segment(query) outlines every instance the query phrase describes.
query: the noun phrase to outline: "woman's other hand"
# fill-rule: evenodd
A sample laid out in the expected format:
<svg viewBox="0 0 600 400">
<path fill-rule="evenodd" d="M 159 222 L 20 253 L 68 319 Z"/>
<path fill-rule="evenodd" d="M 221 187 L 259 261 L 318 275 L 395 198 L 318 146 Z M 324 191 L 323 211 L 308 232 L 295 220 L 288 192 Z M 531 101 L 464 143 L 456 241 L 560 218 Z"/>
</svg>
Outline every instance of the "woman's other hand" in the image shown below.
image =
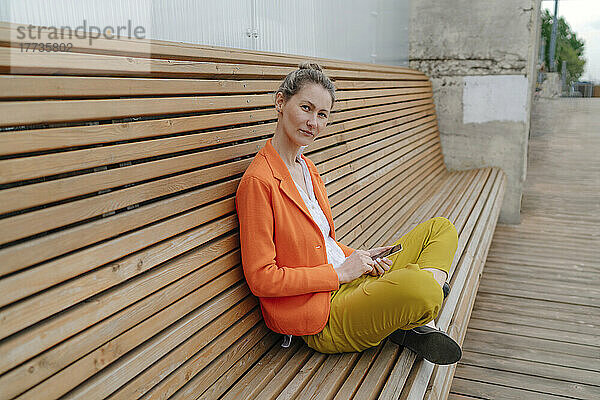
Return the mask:
<svg viewBox="0 0 600 400">
<path fill-rule="evenodd" d="M 367 251 L 370 257 L 375 257 L 375 264 L 373 270 L 369 271 L 369 275 L 374 276 L 381 275 L 390 269 L 393 263 L 391 260 L 386 257 L 377 258 L 377 254 L 378 255 L 392 248 L 393 246 L 387 246 L 374 248 Z"/>
</svg>

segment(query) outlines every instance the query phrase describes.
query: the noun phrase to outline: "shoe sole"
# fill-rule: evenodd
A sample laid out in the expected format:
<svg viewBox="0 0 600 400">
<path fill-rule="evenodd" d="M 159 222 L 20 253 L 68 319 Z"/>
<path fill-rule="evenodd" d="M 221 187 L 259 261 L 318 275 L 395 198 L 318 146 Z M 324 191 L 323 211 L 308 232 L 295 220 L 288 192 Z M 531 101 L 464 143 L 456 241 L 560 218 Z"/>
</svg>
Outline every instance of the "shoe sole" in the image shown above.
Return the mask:
<svg viewBox="0 0 600 400">
<path fill-rule="evenodd" d="M 402 344 L 425 359 L 433 363 L 444 365 L 455 363 L 460 360 L 462 353 L 460 346 L 451 338 L 441 331 L 433 331 L 425 333 L 420 333 L 413 331 L 407 333 Z"/>
</svg>

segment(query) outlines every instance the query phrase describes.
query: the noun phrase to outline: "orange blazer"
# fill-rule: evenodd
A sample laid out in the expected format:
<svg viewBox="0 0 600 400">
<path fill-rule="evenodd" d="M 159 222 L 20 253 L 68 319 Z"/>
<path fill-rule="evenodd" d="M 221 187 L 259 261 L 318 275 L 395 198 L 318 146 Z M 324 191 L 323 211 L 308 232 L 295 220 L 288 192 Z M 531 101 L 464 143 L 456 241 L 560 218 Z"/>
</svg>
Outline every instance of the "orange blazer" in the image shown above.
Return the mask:
<svg viewBox="0 0 600 400">
<path fill-rule="evenodd" d="M 258 297 L 265 324 L 273 331 L 285 334 L 298 335 L 316 334 L 324 328 L 329 318 L 331 291 L 339 289 L 339 280 L 332 264 L 328 263 L 325 244 L 322 234 L 301 197 L 285 164 L 271 142 L 269 138 L 265 145 L 259 151 L 245 172 L 239 184 L 235 200 L 239 223 L 241 255 L 244 274 L 250 290 Z M 334 224 L 325 186 L 313 162 L 301 154 L 309 169 L 316 198 L 329 222 L 331 237 L 335 240 Z M 347 257 L 355 250 L 336 241 Z"/>
</svg>

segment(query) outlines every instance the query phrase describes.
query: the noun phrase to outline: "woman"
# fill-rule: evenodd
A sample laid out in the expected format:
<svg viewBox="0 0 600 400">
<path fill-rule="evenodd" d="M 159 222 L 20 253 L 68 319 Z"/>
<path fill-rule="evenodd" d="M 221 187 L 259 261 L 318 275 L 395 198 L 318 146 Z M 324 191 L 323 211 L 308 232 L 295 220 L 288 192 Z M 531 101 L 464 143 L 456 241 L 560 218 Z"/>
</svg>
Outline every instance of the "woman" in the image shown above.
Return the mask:
<svg viewBox="0 0 600 400">
<path fill-rule="evenodd" d="M 365 250 L 353 249 L 336 240 L 331 210 L 325 186 L 314 164 L 301 153 L 326 127 L 335 98 L 335 87 L 318 64 L 304 62 L 296 70 L 287 75 L 275 95 L 275 107 L 278 117 L 274 134 L 259 151 L 244 174 L 237 189 L 236 204 L 239 221 L 242 265 L 249 288 L 259 299 L 265 323 L 272 330 L 283 334 L 300 336 L 311 348 L 324 353 L 334 353 L 360 351 L 377 345 L 388 336 L 396 343 L 406 346 L 429 361 L 440 364 L 449 364 L 458 361 L 462 353 L 458 344 L 441 330 L 436 329 L 433 319 L 437 316 L 446 293 L 444 286 L 457 246 L 458 237 L 455 227 L 447 218 L 437 217 L 422 223 L 394 243 L 401 243 L 404 250 L 389 257 L 376 256 L 394 245 Z"/>
</svg>

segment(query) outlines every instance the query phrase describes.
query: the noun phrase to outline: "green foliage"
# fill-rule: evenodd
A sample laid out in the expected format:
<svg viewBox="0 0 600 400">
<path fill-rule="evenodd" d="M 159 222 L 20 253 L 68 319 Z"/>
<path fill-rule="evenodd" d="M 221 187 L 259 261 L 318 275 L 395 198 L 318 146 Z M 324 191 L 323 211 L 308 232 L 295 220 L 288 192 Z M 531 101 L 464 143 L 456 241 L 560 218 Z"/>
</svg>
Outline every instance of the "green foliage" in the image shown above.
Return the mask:
<svg viewBox="0 0 600 400">
<path fill-rule="evenodd" d="M 584 46 L 584 41 L 577 38 L 576 33 L 572 31 L 570 27 L 563 17 L 559 17 L 556 42 L 555 63 L 554 71 L 561 73 L 562 63 L 564 59 L 567 63 L 566 85 L 568 85 L 579 80 L 584 71 L 586 61 L 583 56 Z M 541 33 L 546 42 L 544 60 L 545 58 L 546 71 L 549 71 L 550 59 L 550 47 L 553 19 L 553 15 L 546 8 L 542 13 L 542 20 Z"/>
</svg>

